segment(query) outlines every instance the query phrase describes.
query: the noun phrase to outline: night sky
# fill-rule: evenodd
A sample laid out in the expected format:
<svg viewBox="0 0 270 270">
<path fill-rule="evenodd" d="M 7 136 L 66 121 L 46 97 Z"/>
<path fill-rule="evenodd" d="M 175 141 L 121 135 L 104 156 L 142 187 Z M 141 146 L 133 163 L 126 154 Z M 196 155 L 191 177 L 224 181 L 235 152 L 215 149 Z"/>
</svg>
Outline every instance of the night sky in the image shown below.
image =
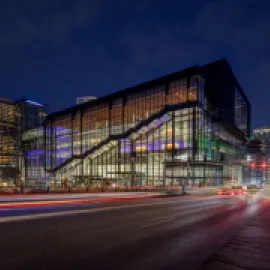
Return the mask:
<svg viewBox="0 0 270 270">
<path fill-rule="evenodd" d="M 202 65 L 220 58 L 226 57 L 253 106 L 253 127 L 270 124 L 270 0 L 262 0 L 186 1 L 132 0 L 106 0 L 0 0 L 0 96 L 8 96 L 15 100 L 24 96 L 50 105 L 50 113 L 74 105 L 76 96 L 91 95 L 100 96 L 197 64 Z"/>
</svg>

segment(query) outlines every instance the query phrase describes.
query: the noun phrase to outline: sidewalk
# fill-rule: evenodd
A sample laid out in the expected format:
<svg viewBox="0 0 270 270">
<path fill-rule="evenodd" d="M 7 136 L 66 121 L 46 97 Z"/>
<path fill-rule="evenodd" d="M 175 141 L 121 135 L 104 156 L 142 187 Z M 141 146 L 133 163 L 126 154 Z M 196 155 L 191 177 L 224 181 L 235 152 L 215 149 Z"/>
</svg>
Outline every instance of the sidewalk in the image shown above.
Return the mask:
<svg viewBox="0 0 270 270">
<path fill-rule="evenodd" d="M 243 229 L 238 235 L 233 238 L 228 242 L 219 250 L 210 256 L 210 257 L 198 270 L 270 270 L 270 203 L 268 200 L 266 209 L 260 212 L 258 216 L 248 221 L 247 225 Z"/>
</svg>

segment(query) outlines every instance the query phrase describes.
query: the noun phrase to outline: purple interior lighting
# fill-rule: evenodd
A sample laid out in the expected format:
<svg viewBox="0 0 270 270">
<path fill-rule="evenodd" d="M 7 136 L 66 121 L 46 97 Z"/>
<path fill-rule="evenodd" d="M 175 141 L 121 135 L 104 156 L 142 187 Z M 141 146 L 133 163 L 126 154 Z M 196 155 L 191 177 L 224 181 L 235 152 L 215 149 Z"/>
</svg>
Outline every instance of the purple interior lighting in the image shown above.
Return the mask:
<svg viewBox="0 0 270 270">
<path fill-rule="evenodd" d="M 131 145 L 127 145 L 122 147 L 121 146 L 120 151 L 122 153 L 130 153 L 131 151 Z"/>
<path fill-rule="evenodd" d="M 61 155 L 66 154 L 64 155 L 68 154 L 71 154 L 71 149 L 65 150 L 67 149 L 60 149 L 62 150 L 57 150 L 56 153 L 57 155 Z"/>
<path fill-rule="evenodd" d="M 153 144 L 148 144 L 148 149 L 147 147 L 148 151 L 153 151 L 154 149 Z"/>
<path fill-rule="evenodd" d="M 57 126 L 54 126 L 50 127 L 46 127 L 46 132 L 48 133 L 52 130 L 56 132 L 57 136 L 58 135 L 70 134 L 71 133 L 71 129 L 69 128 L 65 128 Z"/>
<path fill-rule="evenodd" d="M 71 136 L 67 136 L 63 137 L 59 137 L 58 136 L 57 141 L 63 142 L 70 141 L 71 140 Z"/>
<path fill-rule="evenodd" d="M 35 150 L 31 150 L 27 151 L 26 157 L 27 156 L 28 157 L 35 156 L 39 156 L 44 155 L 44 150 L 42 149 L 33 149 Z"/>
</svg>

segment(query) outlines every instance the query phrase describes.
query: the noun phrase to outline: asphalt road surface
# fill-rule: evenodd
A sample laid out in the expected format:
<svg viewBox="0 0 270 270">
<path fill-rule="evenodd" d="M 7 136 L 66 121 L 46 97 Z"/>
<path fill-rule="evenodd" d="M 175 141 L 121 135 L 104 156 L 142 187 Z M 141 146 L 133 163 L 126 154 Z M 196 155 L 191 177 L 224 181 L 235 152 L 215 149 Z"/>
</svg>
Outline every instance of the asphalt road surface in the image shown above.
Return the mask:
<svg viewBox="0 0 270 270">
<path fill-rule="evenodd" d="M 257 215 L 262 207 L 260 203 L 249 204 L 245 198 L 239 197 L 219 197 L 198 198 L 177 197 L 154 199 L 148 199 L 126 202 L 92 204 L 65 208 L 45 209 L 39 208 L 35 211 L 20 210 L 20 215 L 14 214 L 10 216 L 9 210 L 5 209 L 0 210 L 0 269 L 131 269 L 197 269 L 215 251 L 241 230 L 246 221 Z"/>
</svg>

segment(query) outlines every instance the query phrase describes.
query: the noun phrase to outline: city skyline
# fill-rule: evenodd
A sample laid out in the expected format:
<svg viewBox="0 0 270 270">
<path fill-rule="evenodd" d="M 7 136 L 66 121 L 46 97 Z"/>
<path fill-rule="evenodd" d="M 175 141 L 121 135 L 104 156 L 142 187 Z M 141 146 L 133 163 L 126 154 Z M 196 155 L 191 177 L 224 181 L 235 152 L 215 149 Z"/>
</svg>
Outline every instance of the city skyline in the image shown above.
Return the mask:
<svg viewBox="0 0 270 270">
<path fill-rule="evenodd" d="M 127 4 L 122 1 L 116 2 L 113 14 L 109 1 L 100 2 L 96 1 L 35 1 L 29 0 L 22 3 L 15 1 L 0 4 L 2 26 L 6 28 L 0 33 L 1 78 L 0 85 L 3 95 L 18 99 L 24 96 L 50 105 L 49 111 L 54 112 L 74 105 L 76 97 L 88 95 L 103 96 L 142 82 L 197 64 L 204 64 L 225 57 L 231 64 L 232 68 L 253 106 L 252 128 L 270 124 L 264 116 L 268 110 L 268 90 L 270 83 L 267 75 L 270 58 L 267 52 L 270 44 L 267 32 L 270 20 L 267 15 L 270 5 L 267 1 L 202 1 L 198 0 L 193 3 L 186 3 L 185 8 L 175 1 L 158 4 L 151 1 L 139 1 Z"/>
<path fill-rule="evenodd" d="M 270 229 L 270 122 L 268 117 L 270 94 L 270 34 L 270 0 L 219 0 L 167 1 L 145 0 L 2 0 L 0 4 L 0 226 L 1 235 L 0 256 L 0 269 L 142 269 L 146 270 L 181 269 L 209 270 L 214 269 L 269 269 Z"/>
</svg>

